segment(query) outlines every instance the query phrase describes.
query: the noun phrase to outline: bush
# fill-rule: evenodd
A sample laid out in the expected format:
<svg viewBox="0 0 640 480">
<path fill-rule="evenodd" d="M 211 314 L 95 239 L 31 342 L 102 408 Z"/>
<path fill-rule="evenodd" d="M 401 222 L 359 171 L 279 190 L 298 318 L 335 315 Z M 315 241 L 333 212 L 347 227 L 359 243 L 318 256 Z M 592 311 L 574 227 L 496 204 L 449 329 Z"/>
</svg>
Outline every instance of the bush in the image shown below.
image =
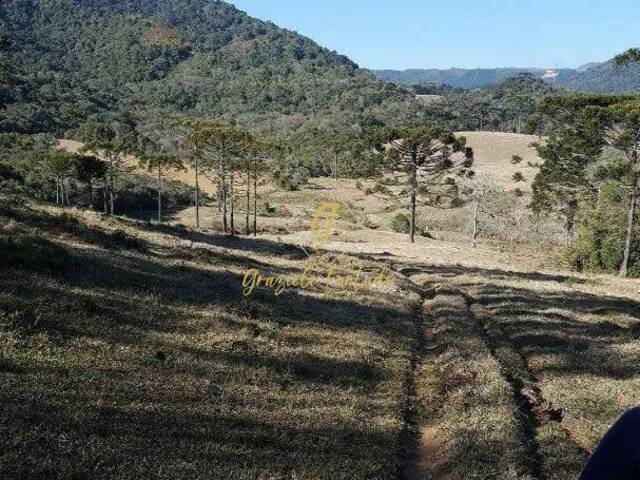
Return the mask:
<svg viewBox="0 0 640 480">
<path fill-rule="evenodd" d="M 145 175 L 124 175 L 117 178 L 115 203 L 116 213 L 133 213 L 143 211 L 152 211 L 157 209 L 157 193 L 155 181 L 151 176 Z M 183 184 L 164 179 L 162 195 L 163 209 L 167 209 L 190 206 L 192 200 L 192 190 Z M 100 204 L 102 200 L 97 197 L 96 204 Z"/>
<path fill-rule="evenodd" d="M 394 232 L 406 234 L 410 233 L 410 219 L 405 214 L 399 213 L 394 216 L 391 222 L 391 228 Z"/>
<path fill-rule="evenodd" d="M 511 160 L 512 164 L 517 165 L 515 164 L 520 164 L 523 160 L 523 158 L 521 156 L 517 155 L 513 155 Z"/>
<path fill-rule="evenodd" d="M 523 172 L 515 172 L 513 176 L 513 180 L 517 182 L 522 182 L 526 181 L 524 175 L 521 173 Z"/>
</svg>

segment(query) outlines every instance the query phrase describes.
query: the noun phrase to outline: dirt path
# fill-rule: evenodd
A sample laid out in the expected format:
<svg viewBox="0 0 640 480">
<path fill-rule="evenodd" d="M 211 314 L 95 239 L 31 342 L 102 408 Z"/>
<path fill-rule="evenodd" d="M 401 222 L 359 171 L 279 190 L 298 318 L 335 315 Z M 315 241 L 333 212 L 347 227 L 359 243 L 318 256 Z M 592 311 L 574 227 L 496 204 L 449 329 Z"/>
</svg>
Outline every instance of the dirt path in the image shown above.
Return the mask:
<svg viewBox="0 0 640 480">
<path fill-rule="evenodd" d="M 577 478 L 595 444 L 619 414 L 635 404 L 640 386 L 640 369 L 637 364 L 640 353 L 640 301 L 593 292 L 593 286 L 586 280 L 575 276 L 493 271 L 478 272 L 461 266 L 455 268 L 396 265 L 396 269 L 417 286 L 423 297 L 422 322 L 423 347 L 413 368 L 413 416 L 409 418 L 414 433 L 400 478 L 411 480 L 481 478 L 556 480 Z"/>
</svg>

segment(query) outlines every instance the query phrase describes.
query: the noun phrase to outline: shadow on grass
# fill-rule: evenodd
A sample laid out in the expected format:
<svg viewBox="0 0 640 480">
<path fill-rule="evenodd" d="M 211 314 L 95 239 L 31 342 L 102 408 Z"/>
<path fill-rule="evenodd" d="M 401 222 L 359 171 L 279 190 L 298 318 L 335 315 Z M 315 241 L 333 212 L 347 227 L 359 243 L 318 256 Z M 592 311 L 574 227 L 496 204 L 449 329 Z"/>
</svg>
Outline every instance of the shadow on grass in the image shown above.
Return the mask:
<svg viewBox="0 0 640 480">
<path fill-rule="evenodd" d="M 278 298 L 263 289 L 246 299 L 242 292 L 243 267 L 270 268 L 282 273 L 299 271 L 299 267 L 273 267 L 266 261 L 245 258 L 241 254 L 254 247 L 266 255 L 292 256 L 289 247 L 260 240 L 238 240 L 168 229 L 169 234 L 226 249 L 166 248 L 148 244 L 144 249 L 123 249 L 81 228 L 63 231 L 82 246 L 40 238 L 44 252 L 65 252 L 56 268 L 43 270 L 19 263 L 4 266 L 0 282 L 1 332 L 17 346 L 0 352 L 0 424 L 8 428 L 0 440 L 0 473 L 13 479 L 132 478 L 194 478 L 203 472 L 218 478 L 348 478 L 388 479 L 396 468 L 383 462 L 397 446 L 397 434 L 392 427 L 371 427 L 372 418 L 384 422 L 398 410 L 395 392 L 400 387 L 409 329 L 398 301 L 373 305 L 358 298 L 333 299 L 292 290 Z M 40 220 L 24 217 L 24 222 L 41 221 L 45 229 L 56 221 L 43 216 Z"/>
<path fill-rule="evenodd" d="M 634 321 L 640 321 L 640 303 L 629 299 L 595 295 L 581 292 L 543 292 L 521 288 L 506 288 L 489 284 L 477 290 L 474 295 L 478 304 L 499 323 L 505 332 L 525 354 L 548 354 L 555 360 L 539 369 L 537 373 L 554 372 L 565 374 L 590 374 L 618 380 L 631 379 L 640 376 L 640 366 L 637 361 L 637 352 L 625 352 L 620 346 L 634 340 Z M 626 325 L 612 322 L 611 315 L 623 315 L 631 325 Z"/>
</svg>

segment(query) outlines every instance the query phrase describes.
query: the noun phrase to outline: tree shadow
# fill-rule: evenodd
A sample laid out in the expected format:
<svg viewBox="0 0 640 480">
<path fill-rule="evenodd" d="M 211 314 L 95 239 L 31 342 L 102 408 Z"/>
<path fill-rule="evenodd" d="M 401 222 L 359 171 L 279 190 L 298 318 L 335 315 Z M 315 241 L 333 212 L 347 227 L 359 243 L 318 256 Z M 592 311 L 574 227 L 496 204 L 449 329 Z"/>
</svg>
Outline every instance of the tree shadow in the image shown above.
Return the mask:
<svg viewBox="0 0 640 480">
<path fill-rule="evenodd" d="M 537 374 L 554 372 L 565 375 L 572 374 L 587 374 L 620 380 L 631 379 L 640 376 L 640 366 L 637 361 L 637 352 L 628 352 L 618 347 L 632 341 L 635 336 L 633 326 L 640 318 L 640 303 L 632 300 L 573 291 L 569 292 L 551 292 L 520 288 L 509 288 L 488 284 L 473 291 L 474 303 L 482 309 L 484 315 L 490 316 L 525 355 L 548 355 L 554 359 L 538 369 Z M 613 322 L 610 315 L 620 315 L 625 316 L 627 325 Z"/>
</svg>

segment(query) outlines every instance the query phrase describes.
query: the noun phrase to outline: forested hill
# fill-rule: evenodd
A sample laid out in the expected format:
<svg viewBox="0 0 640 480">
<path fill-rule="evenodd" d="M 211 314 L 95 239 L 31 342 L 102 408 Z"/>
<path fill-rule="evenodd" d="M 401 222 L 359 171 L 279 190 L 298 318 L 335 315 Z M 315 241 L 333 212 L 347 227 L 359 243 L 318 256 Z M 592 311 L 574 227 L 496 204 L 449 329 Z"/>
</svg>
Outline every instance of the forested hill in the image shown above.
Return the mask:
<svg viewBox="0 0 640 480">
<path fill-rule="evenodd" d="M 405 90 L 379 80 L 344 57 L 319 46 L 309 39 L 271 24 L 254 19 L 229 4 L 214 0 L 3 0 L 0 6 L 0 27 L 7 32 L 13 44 L 12 58 L 19 85 L 13 92 L 12 103 L 1 115 L 4 129 L 28 133 L 45 131 L 72 137 L 93 117 L 126 113 L 149 127 L 173 114 L 189 114 L 213 118 L 258 132 L 284 134 L 300 131 L 342 131 L 356 134 L 383 123 L 411 122 L 419 118 L 420 104 Z"/>
<path fill-rule="evenodd" d="M 494 85 L 509 78 L 523 74 L 529 74 L 535 78 L 542 79 L 547 71 L 543 69 L 513 68 L 488 68 L 472 69 L 452 68 L 450 69 L 410 69 L 401 71 L 397 70 L 377 70 L 373 71 L 375 75 L 382 79 L 399 84 L 410 85 L 429 83 L 438 83 L 458 88 L 471 89 Z M 572 75 L 575 71 L 566 69 L 554 71 L 562 78 Z"/>
<path fill-rule="evenodd" d="M 538 79 L 543 79 L 557 88 L 563 88 L 568 90 L 603 93 L 631 93 L 640 92 L 640 66 L 634 65 L 619 67 L 612 60 L 602 63 L 593 63 L 577 69 L 526 69 L 506 68 L 484 69 L 411 69 L 402 71 L 390 70 L 373 71 L 379 78 L 403 85 L 438 83 L 458 88 L 472 89 L 484 87 L 496 84 L 506 79 L 523 73 L 527 73 Z"/>
</svg>

